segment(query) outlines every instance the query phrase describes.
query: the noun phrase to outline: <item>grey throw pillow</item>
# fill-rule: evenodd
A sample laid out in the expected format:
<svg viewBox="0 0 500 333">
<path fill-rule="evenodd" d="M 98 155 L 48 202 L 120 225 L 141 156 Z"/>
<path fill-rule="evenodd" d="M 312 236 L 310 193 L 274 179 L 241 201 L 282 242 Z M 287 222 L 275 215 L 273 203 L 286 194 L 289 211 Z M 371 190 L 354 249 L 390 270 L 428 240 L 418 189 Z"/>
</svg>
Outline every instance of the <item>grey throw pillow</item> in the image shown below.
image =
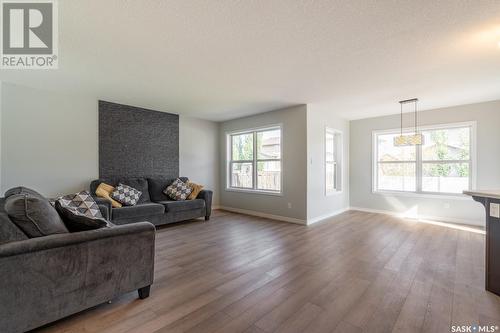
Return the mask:
<svg viewBox="0 0 500 333">
<path fill-rule="evenodd" d="M 164 193 L 174 200 L 186 200 L 187 197 L 191 194 L 192 190 L 191 186 L 187 183 L 185 183 L 181 180 L 180 179 L 176 179 L 175 181 L 164 190 Z"/>
<path fill-rule="evenodd" d="M 18 228 L 16 224 L 13 223 L 6 213 L 0 212 L 0 245 L 5 243 L 24 240 L 29 238 Z"/>
<path fill-rule="evenodd" d="M 36 195 L 28 193 L 13 194 L 6 198 L 4 207 L 5 211 L 12 221 L 30 238 L 46 236 L 53 234 L 68 233 L 68 230 L 62 220 L 55 208 L 49 202 L 46 198 Z"/>
<path fill-rule="evenodd" d="M 4 197 L 6 198 L 12 195 L 19 194 L 31 194 L 35 196 L 44 197 L 41 194 L 34 190 L 23 186 L 18 186 L 20 187 L 15 187 L 10 189 L 5 192 Z"/>
<path fill-rule="evenodd" d="M 115 200 L 127 206 L 132 206 L 136 205 L 138 201 L 142 194 L 142 192 L 134 188 L 124 184 L 120 183 L 115 188 L 115 189 L 110 196 Z"/>
</svg>

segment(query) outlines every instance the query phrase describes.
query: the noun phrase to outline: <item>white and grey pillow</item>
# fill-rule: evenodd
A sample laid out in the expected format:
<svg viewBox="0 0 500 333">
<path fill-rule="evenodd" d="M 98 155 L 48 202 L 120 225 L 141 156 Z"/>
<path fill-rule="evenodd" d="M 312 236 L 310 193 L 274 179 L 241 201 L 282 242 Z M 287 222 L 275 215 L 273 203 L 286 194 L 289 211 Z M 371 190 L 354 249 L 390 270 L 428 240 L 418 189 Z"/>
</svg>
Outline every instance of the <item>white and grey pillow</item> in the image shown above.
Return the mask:
<svg viewBox="0 0 500 333">
<path fill-rule="evenodd" d="M 181 180 L 178 177 L 173 183 L 166 188 L 163 192 L 164 193 L 172 199 L 175 200 L 186 200 L 187 197 L 191 194 L 192 190 L 191 186 L 187 183 L 185 183 Z"/>
<path fill-rule="evenodd" d="M 75 212 L 81 216 L 85 216 L 93 218 L 103 218 L 98 205 L 88 191 L 82 191 L 77 193 L 63 196 L 56 199 L 56 202 L 58 202 L 62 208 L 66 208 L 71 210 Z"/>
<path fill-rule="evenodd" d="M 81 213 L 73 207 L 62 206 L 61 201 L 55 201 L 55 208 L 62 218 L 65 224 L 69 231 L 74 232 L 84 231 L 96 229 L 113 225 L 102 217 L 94 217 Z"/>
<path fill-rule="evenodd" d="M 120 183 L 115 188 L 115 190 L 110 194 L 111 198 L 127 206 L 132 206 L 136 205 L 139 199 L 142 194 L 142 192 L 134 188 L 124 184 Z"/>
</svg>

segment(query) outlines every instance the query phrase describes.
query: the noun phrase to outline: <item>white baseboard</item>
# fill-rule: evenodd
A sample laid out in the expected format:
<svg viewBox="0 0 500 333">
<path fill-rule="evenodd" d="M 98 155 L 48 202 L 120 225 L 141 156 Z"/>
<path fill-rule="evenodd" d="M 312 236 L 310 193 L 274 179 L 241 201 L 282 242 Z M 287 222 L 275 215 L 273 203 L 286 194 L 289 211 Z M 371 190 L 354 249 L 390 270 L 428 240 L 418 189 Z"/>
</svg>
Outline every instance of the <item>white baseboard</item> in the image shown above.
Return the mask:
<svg viewBox="0 0 500 333">
<path fill-rule="evenodd" d="M 479 220 L 472 220 L 462 219 L 447 217 L 434 216 L 424 215 L 418 214 L 417 216 L 413 215 L 408 215 L 404 213 L 386 210 L 382 210 L 360 207 L 351 207 L 348 209 L 353 210 L 374 213 L 384 214 L 398 217 L 403 218 L 428 220 L 440 222 L 447 222 L 457 224 L 469 225 L 478 226 L 484 226 L 483 222 Z"/>
<path fill-rule="evenodd" d="M 350 208 L 348 207 L 344 207 L 346 208 L 343 208 L 327 214 L 312 218 L 308 218 L 307 223 L 307 225 L 310 225 L 324 220 L 335 216 L 345 212 L 349 210 Z"/>
<path fill-rule="evenodd" d="M 256 211 L 224 206 L 219 206 L 218 209 L 249 215 L 266 218 L 282 221 L 298 224 L 305 225 L 310 225 L 332 217 L 333 217 L 349 210 L 349 207 L 344 208 L 330 213 L 313 218 L 305 220 L 288 217 L 260 212 Z"/>
<path fill-rule="evenodd" d="M 218 209 L 248 215 L 260 217 L 303 225 L 310 225 L 335 216 L 350 210 L 360 211 L 374 213 L 384 214 L 402 218 L 417 219 L 451 223 L 463 225 L 479 226 L 483 228 L 484 222 L 477 220 L 470 220 L 446 217 L 423 215 L 413 216 L 398 212 L 386 210 L 382 210 L 360 207 L 348 207 L 323 215 L 305 220 L 266 213 L 250 210 L 224 206 L 213 206 L 212 209 Z"/>
<path fill-rule="evenodd" d="M 250 210 L 243 209 L 224 206 L 219 206 L 218 210 L 219 209 L 237 213 L 254 216 L 260 217 L 292 223 L 304 225 L 307 225 L 307 221 L 305 220 L 288 217 L 277 215 L 269 214 L 261 212 Z"/>
</svg>

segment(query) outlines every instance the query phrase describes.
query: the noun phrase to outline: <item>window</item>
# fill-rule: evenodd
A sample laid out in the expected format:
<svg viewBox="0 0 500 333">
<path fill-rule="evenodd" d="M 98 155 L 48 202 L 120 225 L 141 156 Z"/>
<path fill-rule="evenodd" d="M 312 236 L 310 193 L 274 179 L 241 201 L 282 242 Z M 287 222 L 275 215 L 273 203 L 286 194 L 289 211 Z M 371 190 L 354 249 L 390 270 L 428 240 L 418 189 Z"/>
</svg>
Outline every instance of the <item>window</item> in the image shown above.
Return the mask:
<svg viewBox="0 0 500 333">
<path fill-rule="evenodd" d="M 240 133 L 228 134 L 229 155 L 228 176 L 228 188 L 244 190 L 281 193 L 281 171 L 282 167 L 281 160 L 281 127 L 272 127 L 263 129 L 241 132 Z"/>
<path fill-rule="evenodd" d="M 325 132 L 325 193 L 326 195 L 341 191 L 342 173 L 342 132 L 327 128 Z"/>
<path fill-rule="evenodd" d="M 396 147 L 393 143 L 394 137 L 400 134 L 399 130 L 374 132 L 374 191 L 394 191 L 439 194 L 461 194 L 463 190 L 471 189 L 473 181 L 473 145 L 474 123 L 463 123 L 425 127 L 421 129 L 424 139 L 424 145 Z"/>
<path fill-rule="evenodd" d="M 389 133 L 387 134 L 380 134 L 376 136 L 377 146 L 377 190 L 412 191 L 416 191 L 416 146 L 410 146 L 396 147 L 393 143 L 394 138 L 400 133 Z"/>
</svg>

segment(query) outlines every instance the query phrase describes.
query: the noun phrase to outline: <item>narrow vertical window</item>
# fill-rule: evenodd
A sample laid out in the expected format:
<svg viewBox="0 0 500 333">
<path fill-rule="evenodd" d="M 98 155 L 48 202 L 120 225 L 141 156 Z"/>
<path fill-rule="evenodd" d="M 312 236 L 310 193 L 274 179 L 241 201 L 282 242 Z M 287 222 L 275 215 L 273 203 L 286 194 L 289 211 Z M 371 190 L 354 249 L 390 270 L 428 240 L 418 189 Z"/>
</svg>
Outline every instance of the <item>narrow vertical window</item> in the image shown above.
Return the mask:
<svg viewBox="0 0 500 333">
<path fill-rule="evenodd" d="M 325 134 L 325 194 L 328 195 L 336 192 L 341 191 L 342 181 L 342 133 L 336 130 L 327 128 Z"/>
</svg>

